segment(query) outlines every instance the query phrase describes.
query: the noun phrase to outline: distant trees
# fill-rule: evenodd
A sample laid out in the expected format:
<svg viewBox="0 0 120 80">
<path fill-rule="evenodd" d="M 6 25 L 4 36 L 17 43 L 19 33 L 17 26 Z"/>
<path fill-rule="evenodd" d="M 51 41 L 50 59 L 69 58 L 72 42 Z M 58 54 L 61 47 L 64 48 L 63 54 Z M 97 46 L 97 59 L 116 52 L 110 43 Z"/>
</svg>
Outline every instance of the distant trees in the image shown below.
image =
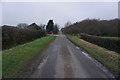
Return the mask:
<svg viewBox="0 0 120 80">
<path fill-rule="evenodd" d="M 56 33 L 58 33 L 59 29 L 59 27 L 56 23 L 54 26 L 53 32 Z"/>
<path fill-rule="evenodd" d="M 25 29 L 28 25 L 29 24 L 23 23 L 19 23 L 17 26 L 18 28 Z"/>
<path fill-rule="evenodd" d="M 5 49 L 10 48 L 14 46 L 28 42 L 38 38 L 40 38 L 44 36 L 46 36 L 46 34 L 45 30 L 41 28 L 41 27 L 34 23 L 28 26 L 24 29 L 21 29 L 21 26 L 20 28 L 12 26 L 5 26 L 7 25 L 3 26 L 2 27 L 2 49 Z"/>
<path fill-rule="evenodd" d="M 30 24 L 32 25 L 27 26 L 27 28 L 25 29 L 32 30 L 36 31 L 40 33 L 38 36 L 42 37 L 46 35 L 46 31 L 40 26 L 39 26 L 35 23 Z"/>
<path fill-rule="evenodd" d="M 44 24 L 40 24 L 40 27 L 43 29 L 45 29 L 46 25 Z"/>
<path fill-rule="evenodd" d="M 65 25 L 65 27 L 72 25 L 71 24 L 71 22 L 69 20 Z"/>
<path fill-rule="evenodd" d="M 46 28 L 47 32 L 49 33 L 50 32 L 57 33 L 59 31 L 58 26 L 56 23 L 54 26 L 53 20 L 49 20 L 47 25 Z"/>
<path fill-rule="evenodd" d="M 83 21 L 72 24 L 67 27 L 65 26 L 66 27 L 62 28 L 62 32 L 66 34 L 73 34 L 77 35 L 75 34 L 86 33 L 91 35 L 102 36 L 118 36 L 119 35 L 120 37 L 120 34 L 118 30 L 119 28 L 120 30 L 120 25 L 118 25 L 118 21 L 120 24 L 120 20 L 116 19 L 110 20 L 99 20 L 95 19 L 89 20 L 91 19 L 85 19 L 87 20 L 83 20 Z"/>
<path fill-rule="evenodd" d="M 42 24 L 39 26 L 35 23 L 33 23 L 29 25 L 28 25 L 25 23 L 21 23 L 16 26 L 18 27 L 14 26 L 9 26 L 5 25 L 1 27 L 0 28 L 1 30 L 2 28 L 2 49 L 5 49 L 10 48 L 14 46 L 28 42 L 33 40 L 39 38 L 46 36 L 46 32 L 48 32 L 52 31 L 52 33 L 58 33 L 59 29 L 58 27 L 59 27 L 56 23 L 54 26 L 53 20 L 49 20 L 48 24 L 47 25 L 47 26 Z M 45 28 L 46 26 L 46 30 Z"/>
</svg>

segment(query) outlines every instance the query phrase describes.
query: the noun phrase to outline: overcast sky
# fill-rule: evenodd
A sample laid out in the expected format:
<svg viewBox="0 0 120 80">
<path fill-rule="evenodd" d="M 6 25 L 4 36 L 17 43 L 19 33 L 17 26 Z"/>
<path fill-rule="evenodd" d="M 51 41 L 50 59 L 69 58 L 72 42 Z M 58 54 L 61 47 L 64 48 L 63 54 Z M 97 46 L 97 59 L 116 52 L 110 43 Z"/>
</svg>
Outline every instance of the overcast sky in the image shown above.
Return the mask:
<svg viewBox="0 0 120 80">
<path fill-rule="evenodd" d="M 17 25 L 19 23 L 25 23 L 30 24 L 34 22 L 38 24 L 38 25 L 43 24 L 47 24 L 47 23 L 49 19 L 53 19 L 54 21 L 54 23 L 56 23 L 62 27 L 63 27 L 66 22 L 69 21 L 72 23 L 83 20 L 88 18 L 93 19 L 108 19 L 106 20 L 117 18 L 118 16 L 118 3 L 116 2 L 5 2 L 3 3 L 2 4 L 2 24 L 5 25 Z"/>
</svg>

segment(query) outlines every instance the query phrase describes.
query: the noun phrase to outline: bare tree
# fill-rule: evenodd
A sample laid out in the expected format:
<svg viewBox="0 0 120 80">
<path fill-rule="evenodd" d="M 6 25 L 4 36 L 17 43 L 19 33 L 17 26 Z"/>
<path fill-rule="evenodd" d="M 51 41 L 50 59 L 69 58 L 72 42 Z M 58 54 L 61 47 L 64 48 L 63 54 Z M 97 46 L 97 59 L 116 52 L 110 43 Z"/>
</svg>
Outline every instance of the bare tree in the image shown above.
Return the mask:
<svg viewBox="0 0 120 80">
<path fill-rule="evenodd" d="M 72 24 L 69 20 L 65 25 L 65 27 L 67 27 L 71 25 Z"/>
<path fill-rule="evenodd" d="M 18 28 L 25 29 L 28 25 L 29 24 L 23 23 L 19 23 L 17 26 Z"/>
<path fill-rule="evenodd" d="M 46 25 L 44 24 L 40 24 L 40 27 L 43 29 L 45 29 Z"/>
</svg>

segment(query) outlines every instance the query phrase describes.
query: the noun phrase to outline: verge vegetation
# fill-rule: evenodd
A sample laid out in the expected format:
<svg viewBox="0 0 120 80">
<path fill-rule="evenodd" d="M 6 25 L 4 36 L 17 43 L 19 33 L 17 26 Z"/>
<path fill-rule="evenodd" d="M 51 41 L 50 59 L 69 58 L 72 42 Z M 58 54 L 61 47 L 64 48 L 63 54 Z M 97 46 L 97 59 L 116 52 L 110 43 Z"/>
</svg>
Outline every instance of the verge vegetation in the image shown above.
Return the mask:
<svg viewBox="0 0 120 80">
<path fill-rule="evenodd" d="M 120 37 L 104 37 L 102 38 L 107 38 L 116 39 L 120 39 Z"/>
<path fill-rule="evenodd" d="M 34 23 L 30 25 L 28 25 L 28 26 L 24 28 L 11 26 L 5 26 L 7 25 L 2 26 L 2 49 L 7 49 L 18 45 L 23 44 L 27 42 L 32 41 L 38 38 L 40 38 L 46 36 L 45 30 L 43 29 L 41 28 L 43 27 L 38 26 L 38 25 Z"/>
<path fill-rule="evenodd" d="M 83 33 L 80 34 L 81 38 L 82 39 L 83 39 L 87 41 L 97 45 L 105 48 L 116 52 L 120 53 L 120 39 L 118 38 L 109 38 L 97 36 L 90 35 Z"/>
<path fill-rule="evenodd" d="M 89 54 L 101 63 L 105 66 L 113 73 L 117 76 L 120 75 L 120 64 L 119 66 L 120 59 L 120 55 L 118 53 L 111 51 L 110 51 L 106 49 L 93 44 L 88 42 L 84 40 L 79 38 L 80 37 L 75 36 L 67 35 L 66 34 L 67 38 L 80 47 Z"/>
<path fill-rule="evenodd" d="M 46 48 L 49 44 L 55 37 L 56 36 L 51 36 L 53 35 L 45 37 L 44 37 L 33 41 L 25 44 L 21 45 L 5 50 L 2 51 L 2 57 L 3 61 L 2 59 L 3 65 L 2 64 L 3 68 L 2 66 L 3 73 L 3 77 L 8 78 L 10 78 L 18 76 L 21 71 L 29 64 L 30 64 L 31 61 L 38 55 L 39 55 L 42 50 Z"/>
</svg>

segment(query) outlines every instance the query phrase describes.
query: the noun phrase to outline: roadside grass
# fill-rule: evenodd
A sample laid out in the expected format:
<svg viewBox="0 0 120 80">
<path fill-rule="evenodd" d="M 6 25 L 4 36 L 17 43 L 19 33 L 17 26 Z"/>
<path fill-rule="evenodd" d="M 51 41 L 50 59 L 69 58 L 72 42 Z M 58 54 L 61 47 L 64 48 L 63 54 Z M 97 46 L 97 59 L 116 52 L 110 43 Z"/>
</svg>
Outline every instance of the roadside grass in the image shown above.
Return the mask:
<svg viewBox="0 0 120 80">
<path fill-rule="evenodd" d="M 56 36 L 46 36 L 48 37 L 44 37 L 33 41 L 19 46 L 17 46 L 13 48 L 7 50 L 3 50 L 2 53 L 2 63 L 3 61 L 2 66 L 2 74 L 4 78 L 11 78 L 19 76 L 19 73 L 26 67 L 27 67 L 28 64 L 34 59 L 35 59 L 36 56 L 39 55 L 42 50 L 46 48 L 55 37 Z"/>
<path fill-rule="evenodd" d="M 81 39 L 76 36 L 66 35 L 69 40 L 70 40 L 78 46 L 82 48 L 82 49 L 93 57 L 105 66 L 115 75 L 118 76 L 120 75 L 120 65 L 118 63 L 120 60 L 120 54 L 116 53 L 117 52 L 110 51 L 106 49 L 93 44 Z"/>
<path fill-rule="evenodd" d="M 105 38 L 116 39 L 120 39 L 120 37 L 102 37 Z"/>
</svg>

